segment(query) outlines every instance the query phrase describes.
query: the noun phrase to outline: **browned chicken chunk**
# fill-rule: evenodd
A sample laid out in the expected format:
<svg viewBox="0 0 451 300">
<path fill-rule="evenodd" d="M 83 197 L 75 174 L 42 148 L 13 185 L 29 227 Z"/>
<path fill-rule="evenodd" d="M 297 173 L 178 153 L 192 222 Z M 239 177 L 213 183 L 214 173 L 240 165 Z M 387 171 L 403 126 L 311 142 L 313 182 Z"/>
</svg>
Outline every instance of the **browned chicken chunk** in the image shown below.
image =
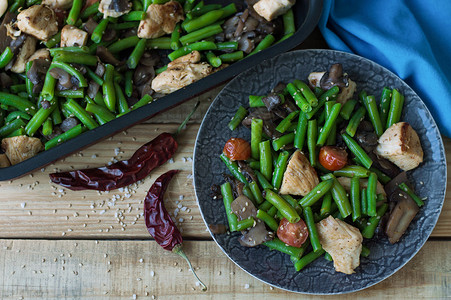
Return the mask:
<svg viewBox="0 0 451 300">
<path fill-rule="evenodd" d="M 34 156 L 41 151 L 45 149 L 39 138 L 30 137 L 24 135 L 7 138 L 2 139 L 2 148 L 5 152 L 8 158 L 12 165 L 14 165 Z"/>
<path fill-rule="evenodd" d="M 55 14 L 52 9 L 46 6 L 42 5 L 34 5 L 25 10 L 21 11 L 17 17 L 17 25 L 20 30 L 25 33 L 33 36 L 42 41 L 46 41 L 53 36 L 58 32 L 58 23 Z"/>
<path fill-rule="evenodd" d="M 332 256 L 334 264 L 335 270 L 346 274 L 350 274 L 354 273 L 354 269 L 358 267 L 360 263 L 360 253 L 361 255 L 363 237 L 358 229 L 338 219 L 334 219 L 331 215 L 329 217 L 323 220 L 316 225 L 320 241 L 322 248 Z"/>
<path fill-rule="evenodd" d="M 194 82 L 205 77 L 213 72 L 212 68 L 208 63 L 200 62 L 200 53 L 197 51 L 193 51 L 192 53 L 175 60 L 168 64 L 168 69 L 156 76 L 152 82 L 151 87 L 156 92 L 164 94 L 169 94 Z"/>
<path fill-rule="evenodd" d="M 66 10 L 72 7 L 73 0 L 44 0 L 40 3 L 47 6 L 48 6 L 53 9 L 57 9 Z"/>
<path fill-rule="evenodd" d="M 423 160 L 423 152 L 418 135 L 412 127 L 407 122 L 399 122 L 387 129 L 379 139 L 377 148 L 376 149 L 377 154 L 389 160 L 403 170 L 406 171 L 416 168 Z"/>
<path fill-rule="evenodd" d="M 145 19 L 140 21 L 137 34 L 139 38 L 143 38 L 150 39 L 160 37 L 166 34 L 172 33 L 178 21 L 184 20 L 184 14 L 183 9 L 180 3 L 175 1 L 171 1 L 164 4 L 151 4 L 148 8 L 146 14 L 147 14 Z"/>
<path fill-rule="evenodd" d="M 282 15 L 286 12 L 295 4 L 296 0 L 259 0 L 253 7 L 257 13 L 268 21 L 270 21 L 281 15 Z"/>
<path fill-rule="evenodd" d="M 9 160 L 7 156 L 5 155 L 7 154 L 0 154 L 0 168 L 10 167 L 9 166 L 11 165 Z"/>
<path fill-rule="evenodd" d="M 290 159 L 286 170 L 284 174 L 282 184 L 280 190 L 280 194 L 284 194 L 299 195 L 304 196 L 309 192 L 317 185 L 319 184 L 319 180 L 315 169 L 311 166 L 309 161 L 301 151 L 296 150 Z"/>
<path fill-rule="evenodd" d="M 67 25 L 62 28 L 61 33 L 61 47 L 81 46 L 85 46 L 87 42 L 88 38 L 88 33 L 74 26 L 70 25 Z"/>
<path fill-rule="evenodd" d="M 33 53 L 28 59 L 28 61 L 31 61 L 39 59 L 48 59 L 50 60 L 51 58 L 49 50 L 46 48 L 41 48 Z"/>
<path fill-rule="evenodd" d="M 104 14 L 104 18 L 109 17 L 117 18 L 130 12 L 132 7 L 132 3 L 127 0 L 101 0 L 99 4 L 99 6 L 98 10 L 102 13 Z"/>
</svg>

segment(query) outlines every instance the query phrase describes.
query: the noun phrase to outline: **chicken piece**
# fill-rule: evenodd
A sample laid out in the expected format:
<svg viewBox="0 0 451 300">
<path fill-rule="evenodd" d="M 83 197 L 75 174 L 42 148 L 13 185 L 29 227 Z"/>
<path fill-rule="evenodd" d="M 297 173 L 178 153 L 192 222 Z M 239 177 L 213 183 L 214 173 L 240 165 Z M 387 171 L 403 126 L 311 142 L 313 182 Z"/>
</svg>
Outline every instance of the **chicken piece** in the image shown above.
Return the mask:
<svg viewBox="0 0 451 300">
<path fill-rule="evenodd" d="M 88 37 L 88 33 L 74 26 L 70 25 L 67 25 L 62 28 L 61 33 L 61 47 L 83 46 L 85 46 L 87 42 Z"/>
<path fill-rule="evenodd" d="M 33 61 L 39 59 L 46 59 L 50 60 L 51 59 L 49 50 L 46 48 L 41 48 L 33 53 L 28 59 L 28 61 Z"/>
<path fill-rule="evenodd" d="M 284 14 L 286 12 L 295 4 L 296 0 L 259 0 L 253 7 L 257 13 L 268 21 L 271 21 L 277 17 Z"/>
<path fill-rule="evenodd" d="M 8 7 L 8 1 L 6 0 L 0 0 L 0 17 L 3 16 L 3 15 L 6 11 Z"/>
<path fill-rule="evenodd" d="M 301 151 L 297 150 L 293 154 L 288 163 L 287 168 L 284 174 L 282 184 L 280 190 L 280 194 L 284 194 L 299 195 L 304 196 L 309 192 L 317 185 L 319 184 L 319 180 L 315 169 L 311 166 L 309 161 Z"/>
<path fill-rule="evenodd" d="M 43 5 L 34 5 L 25 10 L 21 11 L 17 17 L 17 25 L 20 30 L 25 33 L 33 36 L 42 41 L 46 41 L 53 36 L 58 32 L 58 23 L 55 14 L 52 9 Z"/>
<path fill-rule="evenodd" d="M 9 166 L 11 165 L 9 160 L 7 156 L 5 155 L 7 154 L 0 154 L 0 168 L 10 167 Z"/>
<path fill-rule="evenodd" d="M 351 178 L 345 177 L 337 177 L 338 182 L 344 187 L 347 192 L 350 192 L 351 180 Z M 387 196 L 383 186 L 379 181 L 377 181 L 376 192 L 378 194 L 382 194 L 386 197 Z M 362 178 L 361 178 L 359 182 L 360 182 L 360 189 L 367 188 L 368 184 L 368 179 Z"/>
<path fill-rule="evenodd" d="M 354 269 L 358 267 L 360 263 L 360 256 L 362 249 L 362 245 L 363 237 L 358 229 L 338 219 L 335 219 L 331 216 L 330 216 L 316 224 L 319 237 L 322 248 L 332 256 L 334 264 L 335 270 L 346 274 L 350 274 L 354 273 Z"/>
<path fill-rule="evenodd" d="M 37 40 L 33 37 L 28 35 L 24 42 L 11 69 L 11 71 L 17 73 L 21 73 L 25 72 L 26 67 L 26 63 L 28 62 L 29 57 L 30 57 L 35 53 Z"/>
<path fill-rule="evenodd" d="M 131 9 L 132 7 L 132 3 L 127 0 L 101 0 L 99 6 L 98 10 L 102 13 L 104 14 L 104 18 L 111 17 L 117 18 L 128 13 Z"/>
<path fill-rule="evenodd" d="M 411 170 L 417 167 L 423 160 L 423 152 L 418 135 L 412 127 L 407 122 L 398 122 L 386 130 L 379 139 L 376 151 L 377 154 L 389 160 L 400 168 L 405 171 Z"/>
<path fill-rule="evenodd" d="M 309 74 L 308 79 L 309 83 L 311 87 L 319 87 L 321 86 L 320 81 L 321 83 L 321 78 L 323 77 L 326 72 L 324 71 L 322 72 L 313 72 Z"/>
<path fill-rule="evenodd" d="M 71 8 L 73 1 L 74 0 L 44 0 L 40 3 L 47 6 L 53 9 L 67 10 L 67 9 Z"/>
<path fill-rule="evenodd" d="M 343 105 L 350 99 L 352 98 L 355 92 L 356 88 L 356 83 L 350 79 L 348 77 L 348 86 L 345 87 L 341 89 L 340 93 L 337 96 L 336 100 L 337 102 L 342 104 Z"/>
<path fill-rule="evenodd" d="M 151 86 L 154 91 L 163 94 L 169 94 L 194 82 L 205 77 L 213 72 L 212 68 L 208 63 L 200 62 L 200 53 L 197 51 L 193 51 L 192 53 L 175 60 L 168 64 L 168 68 L 153 79 Z"/>
<path fill-rule="evenodd" d="M 144 38 L 148 39 L 160 37 L 166 34 L 172 33 L 178 21 L 184 20 L 184 14 L 183 9 L 180 3 L 175 1 L 171 1 L 164 4 L 151 4 L 148 8 L 146 14 L 146 18 L 140 21 L 137 34 L 138 38 Z"/>
<path fill-rule="evenodd" d="M 7 138 L 2 139 L 2 148 L 5 152 L 8 158 L 12 165 L 14 165 L 34 156 L 41 151 L 45 149 L 39 138 L 30 137 L 24 135 Z"/>
</svg>

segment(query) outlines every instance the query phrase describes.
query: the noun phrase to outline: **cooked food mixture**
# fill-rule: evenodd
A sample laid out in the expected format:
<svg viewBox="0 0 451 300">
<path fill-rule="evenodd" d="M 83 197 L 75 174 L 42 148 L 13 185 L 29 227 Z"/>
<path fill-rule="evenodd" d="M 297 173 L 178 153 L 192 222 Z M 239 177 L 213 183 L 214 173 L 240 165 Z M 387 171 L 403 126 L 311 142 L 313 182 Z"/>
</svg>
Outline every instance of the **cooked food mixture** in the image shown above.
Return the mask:
<svg viewBox="0 0 451 300">
<path fill-rule="evenodd" d="M 199 80 L 233 63 L 267 48 L 278 41 L 288 38 L 296 32 L 292 7 L 295 1 L 244 1 L 240 5 L 231 3 L 225 6 L 207 1 L 193 0 L 42 0 L 24 1 L 0 1 L 0 87 L 0 136 L 4 153 L 2 167 L 18 163 L 35 155 L 40 151 L 52 148 L 89 130 L 93 129 Z M 40 147 L 29 147 L 30 141 L 39 142 Z M 23 137 L 12 142 L 8 138 Z"/>
<path fill-rule="evenodd" d="M 321 256 L 332 261 L 336 271 L 348 274 L 358 272 L 361 256 L 368 256 L 371 252 L 365 245 L 365 241 L 385 232 L 390 242 L 395 243 L 400 240 L 424 202 L 415 194 L 405 172 L 419 166 L 423 160 L 423 152 L 418 135 L 408 123 L 401 121 L 404 97 L 397 89 L 385 88 L 381 91 L 380 100 L 361 89 L 347 75 L 340 64 L 334 64 L 327 70 L 314 70 L 304 82 L 300 80 L 276 85 L 270 93 L 263 96 L 249 95 L 249 108 L 240 107 L 228 125 L 232 132 L 241 124 L 251 129 L 251 142 L 235 136 L 228 140 L 220 157 L 233 176 L 224 174 L 225 183 L 212 189 L 216 196 L 223 199 L 230 232 L 242 232 L 239 241 L 243 246 L 252 247 L 263 245 L 290 255 L 296 270 L 300 270 Z"/>
</svg>

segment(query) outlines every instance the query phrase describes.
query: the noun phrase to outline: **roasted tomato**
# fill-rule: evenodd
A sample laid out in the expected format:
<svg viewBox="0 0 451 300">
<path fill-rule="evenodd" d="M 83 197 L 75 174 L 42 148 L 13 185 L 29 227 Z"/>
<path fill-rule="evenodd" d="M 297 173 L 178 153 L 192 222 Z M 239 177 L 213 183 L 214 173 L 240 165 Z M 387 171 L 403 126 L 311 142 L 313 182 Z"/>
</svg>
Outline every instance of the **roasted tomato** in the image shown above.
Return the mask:
<svg viewBox="0 0 451 300">
<path fill-rule="evenodd" d="M 296 223 L 291 223 L 284 217 L 280 222 L 277 232 L 278 238 L 286 244 L 292 246 L 296 247 L 300 247 L 305 242 L 308 237 L 308 229 L 306 223 L 302 219 Z"/>
<path fill-rule="evenodd" d="M 338 147 L 330 146 L 323 146 L 320 150 L 319 157 L 319 161 L 322 166 L 328 170 L 333 171 L 339 170 L 344 167 L 347 163 L 347 153 L 345 150 Z"/>
<path fill-rule="evenodd" d="M 250 145 L 246 140 L 239 138 L 230 138 L 226 143 L 224 147 L 223 152 L 229 159 L 234 160 L 246 160 L 250 158 L 251 156 L 251 149 Z"/>
</svg>

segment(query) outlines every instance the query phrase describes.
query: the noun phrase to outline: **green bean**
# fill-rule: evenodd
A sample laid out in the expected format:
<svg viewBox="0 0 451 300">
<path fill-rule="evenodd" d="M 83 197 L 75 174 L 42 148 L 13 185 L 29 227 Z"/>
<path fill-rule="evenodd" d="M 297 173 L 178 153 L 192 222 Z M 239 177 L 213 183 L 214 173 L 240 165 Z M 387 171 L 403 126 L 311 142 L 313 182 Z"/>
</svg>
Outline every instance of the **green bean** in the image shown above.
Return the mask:
<svg viewBox="0 0 451 300">
<path fill-rule="evenodd" d="M 127 70 L 125 74 L 125 93 L 127 97 L 131 97 L 133 92 L 133 71 L 131 70 Z"/>
<path fill-rule="evenodd" d="M 132 11 L 125 15 L 124 15 L 121 17 L 123 21 L 140 21 L 145 19 L 146 17 L 146 12 L 142 11 Z"/>
<path fill-rule="evenodd" d="M 317 252 L 323 249 L 319 240 L 319 237 L 316 226 L 314 221 L 313 214 L 311 207 L 304 207 L 304 219 L 308 229 L 309 233 L 310 242 L 313 248 L 313 252 Z"/>
<path fill-rule="evenodd" d="M 30 79 L 27 76 L 25 79 L 26 88 L 29 98 L 32 98 L 33 96 L 33 88 L 34 86 Z M 30 70 L 33 64 L 33 61 L 28 61 L 26 64 L 26 71 L 25 75 Z"/>
<path fill-rule="evenodd" d="M 275 151 L 277 151 L 281 149 L 285 146 L 293 142 L 295 137 L 295 135 L 293 132 L 282 136 L 272 141 L 272 146 Z"/>
<path fill-rule="evenodd" d="M 377 211 L 376 215 L 371 217 L 368 221 L 367 225 L 362 231 L 362 236 L 365 238 L 369 239 L 373 237 L 376 229 L 382 217 L 386 212 L 388 208 L 388 204 L 382 204 Z"/>
<path fill-rule="evenodd" d="M 362 257 L 368 257 L 370 254 L 370 249 L 364 245 L 362 245 L 362 249 L 361 254 Z"/>
<path fill-rule="evenodd" d="M 45 150 L 48 150 L 56 146 L 73 138 L 79 135 L 83 132 L 83 128 L 81 124 L 78 124 L 78 125 L 59 135 L 45 143 Z"/>
<path fill-rule="evenodd" d="M 305 139 L 307 132 L 307 128 L 308 120 L 305 113 L 301 112 L 299 115 L 299 118 L 296 130 L 295 129 L 294 147 L 301 150 L 303 149 L 305 143 Z"/>
<path fill-rule="evenodd" d="M 61 39 L 61 31 L 60 31 L 56 34 L 46 42 L 44 42 L 44 45 L 48 48 L 52 48 L 59 43 L 60 43 Z"/>
<path fill-rule="evenodd" d="M 259 143 L 260 157 L 260 171 L 264 176 L 267 180 L 271 180 L 272 176 L 273 169 L 272 158 L 272 154 L 270 146 L 270 141 L 263 141 Z"/>
<path fill-rule="evenodd" d="M 228 125 L 229 129 L 233 131 L 234 130 L 239 126 L 242 121 L 246 116 L 248 112 L 247 111 L 243 106 L 240 106 L 236 112 L 234 116 Z"/>
<path fill-rule="evenodd" d="M 351 181 L 350 194 L 352 210 L 352 215 L 353 221 L 355 221 L 361 217 L 360 196 L 360 178 L 356 176 L 352 177 Z"/>
<path fill-rule="evenodd" d="M 273 206 L 277 208 L 277 209 L 282 215 L 285 218 L 291 223 L 297 223 L 300 219 L 299 215 L 294 208 L 283 199 L 283 198 L 273 191 L 269 189 L 265 189 L 266 195 L 265 197 L 267 201 L 269 201 Z"/>
<path fill-rule="evenodd" d="M 313 91 L 315 94 L 315 95 L 317 98 L 321 96 L 324 92 L 324 90 L 320 87 L 315 87 Z"/>
<path fill-rule="evenodd" d="M 222 65 L 222 60 L 218 57 L 211 51 L 208 51 L 206 55 L 207 60 L 211 66 L 216 68 Z"/>
<path fill-rule="evenodd" d="M 372 164 L 372 160 L 371 159 L 357 142 L 352 139 L 347 133 L 343 133 L 342 135 L 343 139 L 351 152 L 357 157 L 365 168 L 370 168 Z"/>
<path fill-rule="evenodd" d="M 322 218 L 327 216 L 331 214 L 332 212 L 331 208 L 332 204 L 332 196 L 330 192 L 328 192 L 324 195 L 323 199 L 322 204 L 320 211 L 320 215 Z"/>
<path fill-rule="evenodd" d="M 52 100 L 50 107 L 46 109 L 45 109 L 41 107 L 36 113 L 30 120 L 27 124 L 25 128 L 26 134 L 29 136 L 33 136 L 34 134 L 50 115 L 57 106 L 57 104 L 53 101 Z"/>
<path fill-rule="evenodd" d="M 5 48 L 5 49 L 0 56 L 0 68 L 4 68 L 13 58 L 14 56 L 14 54 L 9 46 Z"/>
<path fill-rule="evenodd" d="M 211 25 L 190 33 L 184 36 L 180 37 L 180 42 L 184 45 L 190 44 L 217 34 L 223 31 L 221 26 L 217 24 L 213 25 Z M 207 50 L 211 50 L 213 49 L 209 49 Z"/>
<path fill-rule="evenodd" d="M 326 122 L 322 130 L 319 135 L 316 145 L 320 147 L 324 145 L 332 129 L 333 125 L 337 124 L 336 123 L 336 120 L 339 114 L 341 108 L 341 104 L 336 102 L 335 106 L 334 104 L 330 113 L 327 117 Z"/>
<path fill-rule="evenodd" d="M 387 121 L 385 129 L 386 129 L 390 128 L 393 124 L 398 123 L 401 117 L 404 101 L 404 96 L 399 93 L 396 89 L 393 89 L 392 99 L 391 100 L 389 112 L 387 117 Z"/>
<path fill-rule="evenodd" d="M 265 96 L 263 96 L 249 95 L 249 106 L 252 107 L 265 107 L 265 105 L 262 100 Z"/>
<path fill-rule="evenodd" d="M 20 8 L 24 7 L 25 3 L 25 0 L 17 0 L 12 3 L 11 4 L 9 11 L 9 12 L 14 13 L 16 13 Z"/>
<path fill-rule="evenodd" d="M 424 205 L 424 203 L 415 193 L 407 184 L 403 182 L 404 183 L 399 184 L 398 187 L 405 192 L 414 200 L 416 204 L 420 207 Z"/>
<path fill-rule="evenodd" d="M 333 261 L 333 259 L 331 255 L 327 252 L 325 252 L 324 257 L 325 259 L 329 261 Z"/>
<path fill-rule="evenodd" d="M 260 119 L 252 119 L 251 124 L 251 150 L 252 158 L 257 159 L 261 158 L 260 157 L 260 150 L 259 145 L 262 139 L 262 135 L 263 121 Z"/>
<path fill-rule="evenodd" d="M 33 103 L 23 98 L 12 94 L 1 92 L 0 93 L 0 104 L 5 105 L 16 108 L 17 109 L 23 112 L 33 115 L 36 113 L 36 109 Z"/>
<path fill-rule="evenodd" d="M 51 134 L 52 134 L 53 130 L 53 123 L 51 117 L 47 118 L 45 122 L 43 123 L 42 128 L 42 135 L 47 136 Z"/>
<path fill-rule="evenodd" d="M 367 189 L 365 188 L 364 187 L 361 191 L 360 195 L 361 207 L 361 214 L 363 215 L 367 215 L 368 213 L 368 206 L 367 193 Z"/>
<path fill-rule="evenodd" d="M 109 27 L 110 28 L 117 31 L 128 29 L 136 28 L 139 26 L 139 22 L 124 22 L 122 23 L 110 24 Z M 136 37 L 138 36 L 133 36 Z"/>
<path fill-rule="evenodd" d="M 385 126 L 388 117 L 390 106 L 390 100 L 392 97 L 392 90 L 387 88 L 388 87 L 384 87 L 382 92 L 381 97 L 379 108 L 380 120 L 381 118 L 381 123 Z"/>
<path fill-rule="evenodd" d="M 26 84 L 16 84 L 18 85 L 14 85 L 10 86 L 10 91 L 15 94 L 17 94 L 23 92 L 27 92 L 27 89 Z"/>
<path fill-rule="evenodd" d="M 370 173 L 370 175 L 368 179 L 367 192 L 367 203 L 368 201 L 367 210 L 367 215 L 370 216 L 375 216 L 376 214 L 376 195 L 377 181 L 377 177 L 375 173 Z"/>
<path fill-rule="evenodd" d="M 55 96 L 59 97 L 72 98 L 84 98 L 84 89 L 82 88 L 75 90 L 67 90 L 57 91 L 55 92 Z"/>
<path fill-rule="evenodd" d="M 329 180 L 323 181 L 317 185 L 299 201 L 299 203 L 303 208 L 311 206 L 314 204 L 330 190 L 334 184 L 334 180 L 330 179 Z"/>
<path fill-rule="evenodd" d="M 113 79 L 114 73 L 114 67 L 110 64 L 106 64 L 105 67 L 104 79 L 104 83 L 102 86 L 103 93 L 104 97 L 104 101 L 108 109 L 113 112 L 115 111 L 116 103 L 116 97 Z"/>
<path fill-rule="evenodd" d="M 254 172 L 257 177 L 258 181 L 260 185 L 263 189 L 273 189 L 273 186 L 269 182 L 264 175 L 257 170 L 254 170 Z"/>
<path fill-rule="evenodd" d="M 224 42 L 215 44 L 217 45 L 217 50 L 220 51 L 236 51 L 238 48 L 238 42 L 232 41 L 228 41 L 230 42 Z"/>
<path fill-rule="evenodd" d="M 317 153 L 316 149 L 317 133 L 318 128 L 317 126 L 317 122 L 314 118 L 314 120 L 310 120 L 308 121 L 307 140 L 307 145 L 308 147 L 310 164 L 314 167 L 317 165 Z"/>
<path fill-rule="evenodd" d="M 289 83 L 288 85 L 287 83 L 287 89 L 295 101 L 298 106 L 300 107 L 303 112 L 307 113 L 311 111 L 312 109 L 311 105 L 308 103 L 306 99 L 302 96 L 301 92 L 293 83 Z"/>
<path fill-rule="evenodd" d="M 152 102 L 153 100 L 153 98 L 149 95 L 147 94 L 143 96 L 138 102 L 133 105 L 131 109 L 134 110 L 141 107 L 146 105 Z"/>
<path fill-rule="evenodd" d="M 361 121 L 363 120 L 366 113 L 366 109 L 364 107 L 360 107 L 353 115 L 350 120 L 346 128 L 346 132 L 349 136 L 354 137 L 355 134 Z"/>
<path fill-rule="evenodd" d="M 24 135 L 26 135 L 25 131 L 23 127 L 21 127 L 17 129 L 12 132 L 7 136 L 6 136 L 7 138 L 12 137 Z M 44 133 L 44 128 L 43 130 L 43 135 Z M 51 123 L 51 120 L 50 121 Z"/>
<path fill-rule="evenodd" d="M 186 0 L 184 4 L 184 12 L 186 13 L 192 11 L 194 7 L 194 2 L 195 4 L 196 0 Z"/>
<path fill-rule="evenodd" d="M 235 51 L 237 52 L 227 53 L 226 53 L 219 55 L 220 60 L 225 63 L 230 63 L 235 62 L 241 60 L 244 56 L 244 52 L 242 51 Z"/>
<path fill-rule="evenodd" d="M 318 105 L 311 110 L 311 111 L 306 114 L 307 118 L 307 119 L 311 119 L 327 101 L 330 101 L 336 99 L 338 92 L 339 94 L 339 90 L 338 86 L 335 86 L 330 89 L 322 94 L 319 98 L 318 101 Z"/>
<path fill-rule="evenodd" d="M 100 86 L 102 86 L 104 82 L 102 78 L 100 77 L 93 71 L 89 68 L 86 68 L 87 74 L 90 78 Z"/>
<path fill-rule="evenodd" d="M 348 165 L 339 170 L 335 171 L 334 172 L 333 174 L 338 177 L 351 177 L 349 178 L 356 177 L 365 178 L 369 177 L 370 173 L 370 171 L 360 166 L 354 165 Z"/>
<path fill-rule="evenodd" d="M 296 271 L 299 271 L 306 267 L 306 266 L 314 261 L 320 257 L 325 253 L 325 250 L 322 249 L 317 252 L 312 251 L 304 256 L 297 262 L 295 263 L 295 267 Z"/>
<path fill-rule="evenodd" d="M 200 42 L 195 43 L 179 48 L 178 50 L 174 51 L 168 55 L 169 59 L 172 61 L 178 58 L 188 54 L 194 51 L 211 50 L 215 50 L 216 48 L 216 44 L 212 42 L 202 41 Z"/>
<path fill-rule="evenodd" d="M 143 11 L 144 9 L 143 3 L 139 0 L 132 0 L 132 10 L 135 11 Z"/>
<path fill-rule="evenodd" d="M 370 95 L 371 96 L 364 97 L 363 102 L 368 113 L 369 118 L 377 135 L 379 137 L 383 134 L 384 130 L 383 126 L 380 119 L 379 112 L 376 102 L 375 97 Z"/>
<path fill-rule="evenodd" d="M 75 100 L 71 99 L 64 104 L 65 108 L 72 114 L 82 122 L 87 128 L 91 130 L 99 126 L 91 117 Z"/>
<path fill-rule="evenodd" d="M 51 119 L 52 119 L 54 125 L 58 125 L 62 123 L 62 119 L 61 114 L 59 107 L 59 102 L 57 98 L 53 100 L 55 103 L 55 108 L 52 113 L 51 115 Z"/>
<path fill-rule="evenodd" d="M 201 16 L 195 19 L 193 19 L 183 24 L 183 29 L 188 33 L 190 33 L 197 30 L 205 27 L 214 23 L 223 17 L 224 11 L 220 10 L 214 10 L 209 12 L 208 12 Z"/>
<path fill-rule="evenodd" d="M 341 184 L 338 181 L 332 174 L 326 174 L 328 175 L 322 177 L 323 181 L 325 177 L 329 179 L 329 178 L 333 178 L 334 183 L 331 189 L 331 193 L 334 200 L 338 208 L 341 215 L 342 215 L 344 219 L 352 213 L 352 208 L 345 190 Z"/>
<path fill-rule="evenodd" d="M 83 1 L 81 0 L 75 0 L 70 4 L 72 5 L 67 19 L 66 22 L 69 25 L 75 25 L 78 19 L 83 5 Z"/>
<path fill-rule="evenodd" d="M 278 228 L 278 224 L 276 220 L 266 212 L 264 210 L 259 209 L 257 212 L 256 217 L 261 220 L 265 222 L 265 224 L 267 224 L 269 228 L 275 232 L 276 232 Z"/>
<path fill-rule="evenodd" d="M 349 120 L 354 109 L 358 101 L 353 99 L 350 99 L 344 104 L 340 112 L 340 116 L 345 120 Z"/>
<path fill-rule="evenodd" d="M 181 47 L 180 38 L 181 28 L 181 24 L 179 23 L 177 23 L 172 33 L 171 34 L 171 42 L 170 46 L 172 50 L 176 50 L 180 48 Z"/>
<path fill-rule="evenodd" d="M 248 56 L 254 55 L 255 54 L 265 49 L 270 47 L 275 41 L 275 37 L 271 34 L 269 34 L 265 36 L 255 48 Z"/>
<path fill-rule="evenodd" d="M 293 10 L 291 9 L 290 9 L 282 16 L 284 25 L 284 35 L 294 34 L 295 32 L 295 27 Z"/>
<path fill-rule="evenodd" d="M 295 257 L 299 259 L 303 254 L 305 250 L 305 249 L 298 247 L 289 246 L 279 239 L 278 238 L 274 238 L 273 240 L 265 242 L 262 244 L 273 250 L 276 250 L 289 255 L 293 257 Z"/>
<path fill-rule="evenodd" d="M 223 199 L 223 201 L 229 225 L 229 230 L 232 232 L 237 230 L 237 224 L 238 222 L 237 217 L 233 212 L 231 208 L 231 204 L 234 200 L 231 186 L 229 182 L 227 182 L 221 185 L 221 192 Z"/>
<path fill-rule="evenodd" d="M 51 72 L 47 72 L 45 78 L 43 87 L 41 91 L 41 95 L 44 99 L 49 100 L 49 101 L 53 99 L 55 92 L 56 81 L 58 81 L 49 73 Z"/>
<path fill-rule="evenodd" d="M 12 120 L 20 118 L 21 119 L 25 120 L 29 120 L 31 119 L 31 115 L 28 114 L 21 111 L 12 111 L 14 112 L 9 113 L 7 117 L 3 120 L 7 123 L 12 121 Z"/>
<path fill-rule="evenodd" d="M 257 204 L 260 204 L 264 202 L 264 200 L 261 192 L 259 188 L 257 183 L 255 181 L 251 181 L 253 182 L 249 183 L 249 188 Z"/>
<path fill-rule="evenodd" d="M 302 81 L 298 80 L 294 80 L 293 82 L 297 89 L 301 91 L 302 94 L 307 101 L 312 107 L 316 107 L 318 104 L 318 100 L 316 96 L 311 90 L 308 86 L 307 84 Z"/>
<path fill-rule="evenodd" d="M 0 137 L 5 137 L 9 135 L 16 130 L 26 125 L 24 121 L 23 120 L 19 118 L 14 120 L 9 123 L 7 123 L 3 126 L 0 129 Z"/>
<path fill-rule="evenodd" d="M 53 56 L 64 53 L 66 54 L 71 53 L 79 53 L 88 54 L 89 52 L 89 47 L 85 46 L 71 46 L 69 47 L 61 47 L 49 49 L 47 50 L 49 51 L 51 56 Z"/>
<path fill-rule="evenodd" d="M 247 229 L 251 227 L 255 224 L 255 221 L 253 217 L 249 217 L 249 218 L 238 221 L 236 229 L 236 231 L 242 231 Z"/>
<path fill-rule="evenodd" d="M 237 9 L 235 3 L 232 3 L 220 9 L 223 11 L 223 14 L 221 18 L 224 19 L 236 13 L 237 11 Z"/>
<path fill-rule="evenodd" d="M 136 35 L 134 35 L 117 41 L 109 46 L 108 49 L 112 54 L 115 54 L 123 50 L 136 46 L 140 40 Z"/>
<path fill-rule="evenodd" d="M 299 215 L 301 215 L 303 211 L 302 207 L 298 204 L 298 200 L 294 199 L 291 195 L 285 194 L 287 195 L 280 195 L 284 200 L 294 208 Z"/>
<path fill-rule="evenodd" d="M 299 113 L 299 111 L 294 111 L 292 112 L 280 122 L 276 128 L 276 130 L 280 132 L 280 133 L 284 133 L 290 127 L 291 123 L 291 122 Z"/>
<path fill-rule="evenodd" d="M 383 184 L 387 184 L 388 182 L 392 180 L 393 179 L 378 169 L 373 167 L 372 167 L 368 170 L 376 174 L 378 178 L 378 182 L 379 181 Z"/>
<path fill-rule="evenodd" d="M 285 151 L 284 151 L 279 154 L 277 161 L 276 166 L 274 170 L 274 174 L 272 177 L 272 183 L 273 187 L 277 190 L 279 190 L 282 183 L 283 176 L 286 169 L 287 168 L 288 160 L 290 156 L 289 152 Z"/>
<path fill-rule="evenodd" d="M 248 163 L 250 167 L 254 170 L 260 170 L 260 162 L 258 161 L 252 161 Z"/>
<path fill-rule="evenodd" d="M 127 100 L 126 99 L 122 91 L 122 90 L 121 86 L 117 83 L 114 83 L 115 92 L 118 102 L 118 110 L 120 114 L 126 113 L 130 111 Z"/>
<path fill-rule="evenodd" d="M 53 61 L 50 66 L 49 70 L 50 70 L 54 68 L 59 68 L 65 71 L 76 78 L 79 82 L 79 87 L 86 87 L 88 86 L 87 81 L 81 72 L 77 70 L 73 67 L 63 62 L 57 61 Z"/>
<path fill-rule="evenodd" d="M 146 46 L 146 39 L 141 39 L 137 44 L 129 57 L 127 61 L 127 65 L 129 69 L 135 69 L 137 66 L 141 58 L 144 53 Z"/>
<path fill-rule="evenodd" d="M 96 2 L 91 5 L 85 8 L 81 14 L 80 13 L 80 18 L 82 19 L 86 19 L 90 17 L 92 15 L 98 12 L 99 2 Z"/>
<path fill-rule="evenodd" d="M 235 161 L 231 161 L 223 152 L 220 156 L 221 159 L 227 167 L 232 174 L 233 176 L 246 185 L 248 185 L 248 182 L 245 176 L 240 172 L 237 164 Z"/>
<path fill-rule="evenodd" d="M 95 43 L 99 43 L 102 39 L 104 33 L 109 23 L 110 19 L 109 18 L 105 18 L 100 21 L 100 22 L 96 27 L 93 32 L 91 36 L 91 40 Z"/>
<path fill-rule="evenodd" d="M 88 103 L 86 107 L 86 111 L 90 112 L 97 115 L 104 120 L 108 122 L 116 118 L 115 117 L 106 107 L 105 107 L 92 103 Z"/>
</svg>

